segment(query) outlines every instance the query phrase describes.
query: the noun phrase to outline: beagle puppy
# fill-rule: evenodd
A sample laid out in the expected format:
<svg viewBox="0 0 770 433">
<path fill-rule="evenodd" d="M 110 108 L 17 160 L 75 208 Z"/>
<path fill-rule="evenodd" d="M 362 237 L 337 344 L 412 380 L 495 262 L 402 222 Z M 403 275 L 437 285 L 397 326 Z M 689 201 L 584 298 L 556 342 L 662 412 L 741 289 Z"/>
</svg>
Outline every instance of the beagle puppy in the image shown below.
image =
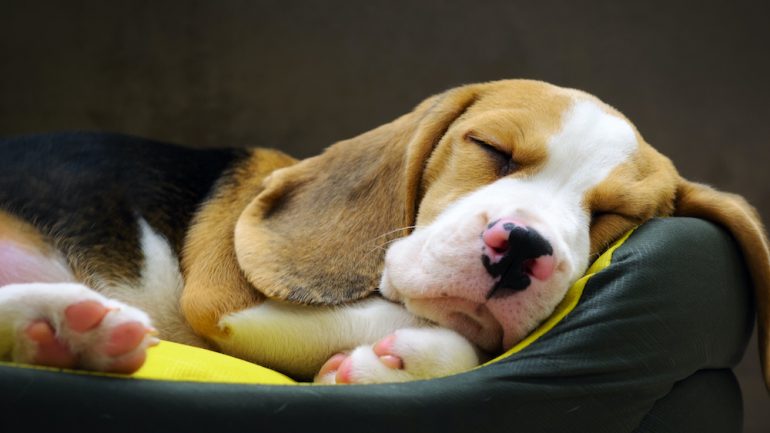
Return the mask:
<svg viewBox="0 0 770 433">
<path fill-rule="evenodd" d="M 300 161 L 273 150 L 194 150 L 122 136 L 98 134 L 44 135 L 9 139 L 0 143 L 0 357 L 20 362 L 128 373 L 142 366 L 147 348 L 157 337 L 215 349 L 305 379 L 328 383 L 366 383 L 403 381 L 451 374 L 477 366 L 484 357 L 510 348 L 546 319 L 593 259 L 624 233 L 654 216 L 685 215 L 710 219 L 729 229 L 740 244 L 755 284 L 762 362 L 769 385 L 770 259 L 765 232 L 755 211 L 741 198 L 681 179 L 671 162 L 652 148 L 622 114 L 589 94 L 536 81 L 510 80 L 462 86 L 427 99 L 409 113 L 360 136 L 334 144 L 318 156 Z"/>
</svg>

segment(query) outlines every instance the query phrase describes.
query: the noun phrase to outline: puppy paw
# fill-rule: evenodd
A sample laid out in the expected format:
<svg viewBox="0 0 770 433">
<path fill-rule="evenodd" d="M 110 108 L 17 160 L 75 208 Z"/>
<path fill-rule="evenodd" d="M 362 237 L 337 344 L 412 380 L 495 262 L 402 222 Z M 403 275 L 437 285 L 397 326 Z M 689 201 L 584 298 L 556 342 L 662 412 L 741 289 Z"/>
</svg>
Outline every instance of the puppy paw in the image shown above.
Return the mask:
<svg viewBox="0 0 770 433">
<path fill-rule="evenodd" d="M 327 361 L 316 376 L 315 383 L 360 384 L 401 382 L 439 377 L 453 374 L 468 370 L 480 364 L 476 349 L 463 337 L 451 330 L 440 328 L 410 328 L 400 330 L 382 339 L 372 346 L 361 346 L 350 352 L 335 355 Z"/>
<path fill-rule="evenodd" d="M 139 369 L 144 362 L 147 348 L 158 341 L 151 335 L 153 331 L 148 315 L 138 309 L 105 297 L 84 286 L 77 284 L 25 284 L 0 287 L 0 335 L 8 336 L 0 353 L 4 357 L 16 362 L 64 368 L 79 368 L 96 371 L 129 374 Z"/>
</svg>

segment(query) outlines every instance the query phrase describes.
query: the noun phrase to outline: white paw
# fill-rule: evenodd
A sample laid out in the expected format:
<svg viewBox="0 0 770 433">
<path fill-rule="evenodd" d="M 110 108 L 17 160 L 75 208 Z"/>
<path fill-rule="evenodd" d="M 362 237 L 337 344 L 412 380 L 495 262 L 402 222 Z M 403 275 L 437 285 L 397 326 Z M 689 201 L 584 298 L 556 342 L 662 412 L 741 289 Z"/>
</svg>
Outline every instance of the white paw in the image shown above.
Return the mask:
<svg viewBox="0 0 770 433">
<path fill-rule="evenodd" d="M 341 383 L 360 384 L 401 382 L 445 376 L 469 370 L 479 364 L 479 357 L 474 346 L 456 332 L 442 328 L 410 328 L 399 330 L 381 340 L 372 346 L 360 346 L 348 354 L 338 354 L 329 359 L 316 376 L 315 383 Z"/>
<path fill-rule="evenodd" d="M 0 358 L 18 362 L 66 368 L 81 368 L 90 370 L 120 373 L 130 373 L 136 370 L 144 363 L 146 348 L 158 341 L 150 335 L 153 330 L 148 316 L 138 309 L 108 298 L 82 285 L 69 283 L 49 284 L 17 284 L 0 287 Z"/>
</svg>

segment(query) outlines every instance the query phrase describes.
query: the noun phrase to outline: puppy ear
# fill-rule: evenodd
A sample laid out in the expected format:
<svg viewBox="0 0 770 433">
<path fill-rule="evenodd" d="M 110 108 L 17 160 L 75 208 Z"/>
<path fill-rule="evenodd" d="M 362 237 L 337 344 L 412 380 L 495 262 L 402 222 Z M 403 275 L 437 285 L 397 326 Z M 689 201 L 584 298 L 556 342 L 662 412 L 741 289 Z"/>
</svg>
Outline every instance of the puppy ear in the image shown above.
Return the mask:
<svg viewBox="0 0 770 433">
<path fill-rule="evenodd" d="M 609 178 L 588 193 L 586 203 L 592 212 L 590 235 L 591 245 L 591 258 L 597 258 L 618 239 L 630 230 L 643 222 L 655 217 L 671 215 L 674 211 L 674 202 L 680 177 L 671 161 L 648 144 L 640 137 L 638 155 L 630 163 L 617 167 Z"/>
<path fill-rule="evenodd" d="M 770 251 L 764 229 L 756 210 L 740 196 L 717 191 L 705 185 L 681 180 L 678 187 L 675 215 L 698 217 L 715 222 L 727 228 L 739 243 L 753 281 L 757 313 L 758 337 L 762 367 L 766 386 L 770 388 Z"/>
<path fill-rule="evenodd" d="M 235 249 L 240 266 L 249 282 L 268 297 L 308 304 L 336 304 L 364 297 L 377 290 L 384 260 L 384 253 L 389 241 L 408 234 L 415 218 L 425 161 L 451 124 L 473 103 L 475 93 L 472 86 L 459 88 L 426 100 L 412 112 L 389 123 L 352 139 L 336 143 L 319 155 L 275 172 L 265 180 L 264 189 L 246 208 L 237 222 L 235 233 Z"/>
</svg>

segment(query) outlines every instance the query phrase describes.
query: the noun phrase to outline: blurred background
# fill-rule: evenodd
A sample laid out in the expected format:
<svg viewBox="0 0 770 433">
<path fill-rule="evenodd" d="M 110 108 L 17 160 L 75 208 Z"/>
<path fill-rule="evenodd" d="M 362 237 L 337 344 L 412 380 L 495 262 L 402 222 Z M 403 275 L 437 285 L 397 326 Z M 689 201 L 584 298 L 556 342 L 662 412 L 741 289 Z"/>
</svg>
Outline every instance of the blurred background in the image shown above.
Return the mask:
<svg viewBox="0 0 770 433">
<path fill-rule="evenodd" d="M 756 205 L 766 223 L 770 215 L 770 34 L 768 2 L 728 1 L 553 1 L 330 0 L 313 2 L 217 0 L 50 1 L 1 0 L 0 5 L 0 135 L 77 129 L 121 132 L 193 146 L 263 146 L 279 148 L 298 157 L 312 156 L 333 142 L 356 135 L 399 116 L 427 96 L 464 83 L 507 78 L 534 78 L 589 91 L 628 115 L 649 142 L 672 158 L 684 176 L 742 194 Z M 770 400 L 762 385 L 753 342 L 737 371 L 745 397 L 746 433 L 767 432 L 770 425 Z"/>
</svg>

